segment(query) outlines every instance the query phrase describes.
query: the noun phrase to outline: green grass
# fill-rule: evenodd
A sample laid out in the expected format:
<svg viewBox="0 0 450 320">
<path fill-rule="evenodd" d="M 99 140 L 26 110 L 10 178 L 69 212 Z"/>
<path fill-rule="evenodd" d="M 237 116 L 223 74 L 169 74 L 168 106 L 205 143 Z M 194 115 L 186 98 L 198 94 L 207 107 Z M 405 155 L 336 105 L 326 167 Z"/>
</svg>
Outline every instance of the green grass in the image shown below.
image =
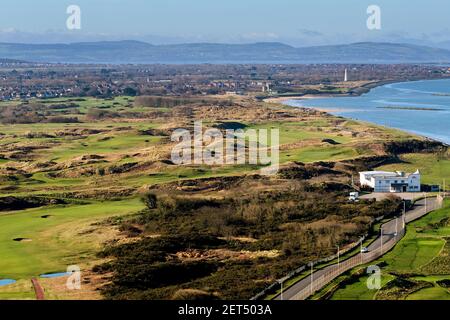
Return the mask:
<svg viewBox="0 0 450 320">
<path fill-rule="evenodd" d="M 153 122 L 126 122 L 103 121 L 99 122 L 94 122 L 72 123 L 45 123 L 23 124 L 7 124 L 9 125 L 0 124 L 0 133 L 8 134 L 13 135 L 22 135 L 29 132 L 33 132 L 54 133 L 52 132 L 68 129 L 100 129 L 98 130 L 112 129 L 124 127 L 130 127 L 133 129 L 141 129 L 156 128 L 161 124 Z"/>
<path fill-rule="evenodd" d="M 379 168 L 380 170 L 414 172 L 418 169 L 422 172 L 422 182 L 426 184 L 431 184 L 442 185 L 443 179 L 447 179 L 450 183 L 450 156 L 441 156 L 434 154 L 407 154 L 400 157 L 405 163 L 387 165 Z"/>
<path fill-rule="evenodd" d="M 95 234 L 85 236 L 78 233 L 84 228 L 87 228 L 96 221 L 112 216 L 131 214 L 143 208 L 139 199 L 129 199 L 121 201 L 93 202 L 85 205 L 53 206 L 0 214 L 0 273 L 0 278 L 27 279 L 44 273 L 65 271 L 68 265 L 82 263 L 93 254 L 100 244 L 90 241 L 95 238 Z M 14 238 L 26 238 L 33 240 L 30 242 L 14 242 Z M 47 220 L 40 217 L 44 215 L 51 215 Z"/>
<path fill-rule="evenodd" d="M 364 276 L 359 278 L 357 282 L 350 285 L 346 286 L 339 290 L 333 295 L 332 300 L 373 300 L 377 294 L 378 290 L 369 290 L 367 287 L 367 283 L 368 277 Z M 381 285 L 384 286 L 395 277 L 390 275 L 386 275 L 381 277 Z"/>
<path fill-rule="evenodd" d="M 156 137 L 128 134 L 123 134 L 114 136 L 106 135 L 96 135 L 68 145 L 66 144 L 58 148 L 52 150 L 51 157 L 54 160 L 68 160 L 80 156 L 90 154 L 104 155 L 109 153 L 137 149 L 141 149 L 152 146 L 160 140 L 160 137 Z"/>
<path fill-rule="evenodd" d="M 436 287 L 422 289 L 416 292 L 409 295 L 406 299 L 407 300 L 450 300 L 450 293 L 448 290 L 441 287 L 435 286 Z"/>
<path fill-rule="evenodd" d="M 421 267 L 432 261 L 436 257 L 437 257 L 443 248 L 446 242 L 443 237 L 450 236 L 450 230 L 449 226 L 435 227 L 434 226 L 450 216 L 450 201 L 447 200 L 444 208 L 436 211 L 414 222 L 408 226 L 408 230 L 405 236 L 395 248 L 382 259 L 388 263 L 387 270 L 391 270 L 407 272 L 420 272 Z"/>
<path fill-rule="evenodd" d="M 390 264 L 385 270 L 404 272 L 415 272 L 432 260 L 439 254 L 445 244 L 445 240 L 430 238 L 415 238 L 412 234 L 399 243 L 395 250 L 386 255 L 386 261 Z"/>
<path fill-rule="evenodd" d="M 280 162 L 282 163 L 292 161 L 298 161 L 306 163 L 316 162 L 321 161 L 335 161 L 349 159 L 354 158 L 359 156 L 359 154 L 354 148 L 345 146 L 315 146 L 311 147 L 307 147 L 300 149 L 292 150 L 281 152 L 280 157 Z"/>
<path fill-rule="evenodd" d="M 130 102 L 133 106 L 134 99 L 133 97 L 119 96 L 112 99 L 99 99 L 92 97 L 77 98 L 63 97 L 59 98 L 43 99 L 31 99 L 30 103 L 55 104 L 64 104 L 73 103 L 79 105 L 78 109 L 83 113 L 87 111 L 90 107 L 103 107 L 110 106 L 112 111 L 116 108 L 126 107 Z M 0 102 L 0 108 L 6 106 L 17 105 L 23 102 L 16 100 L 12 101 L 4 101 Z M 77 101 L 82 100 L 84 101 Z"/>
<path fill-rule="evenodd" d="M 352 141 L 352 138 L 324 132 L 320 131 L 313 130 L 314 128 L 321 127 L 326 127 L 330 125 L 325 121 L 319 122 L 317 121 L 313 122 L 309 122 L 274 122 L 263 124 L 249 126 L 247 129 L 266 129 L 270 132 L 271 129 L 278 129 L 280 134 L 280 145 L 289 144 L 309 140 L 315 140 L 332 139 L 338 143 L 344 144 Z"/>
</svg>

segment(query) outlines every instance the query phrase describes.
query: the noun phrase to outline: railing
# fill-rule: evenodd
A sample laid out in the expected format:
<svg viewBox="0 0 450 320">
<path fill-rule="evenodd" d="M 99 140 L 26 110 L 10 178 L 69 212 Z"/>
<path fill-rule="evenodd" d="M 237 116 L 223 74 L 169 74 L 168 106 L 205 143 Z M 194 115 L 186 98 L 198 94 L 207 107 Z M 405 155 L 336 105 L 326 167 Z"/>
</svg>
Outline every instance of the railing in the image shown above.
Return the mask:
<svg viewBox="0 0 450 320">
<path fill-rule="evenodd" d="M 258 294 L 249 300 L 258 300 L 265 296 L 275 289 L 280 287 L 280 283 L 285 281 L 285 280 L 294 278 L 294 277 L 299 275 L 305 271 L 308 267 L 308 265 L 304 265 L 292 271 L 283 278 L 283 280 L 279 280 L 275 282 Z M 342 256 L 355 249 L 360 247 L 361 243 L 367 239 L 368 233 L 362 237 L 360 241 L 350 245 L 344 250 L 340 251 L 339 255 Z M 330 262 L 338 258 L 337 252 L 336 254 L 313 262 L 312 261 L 313 265 L 318 265 Z M 371 225 L 384 219 L 384 216 L 374 219 Z"/>
</svg>

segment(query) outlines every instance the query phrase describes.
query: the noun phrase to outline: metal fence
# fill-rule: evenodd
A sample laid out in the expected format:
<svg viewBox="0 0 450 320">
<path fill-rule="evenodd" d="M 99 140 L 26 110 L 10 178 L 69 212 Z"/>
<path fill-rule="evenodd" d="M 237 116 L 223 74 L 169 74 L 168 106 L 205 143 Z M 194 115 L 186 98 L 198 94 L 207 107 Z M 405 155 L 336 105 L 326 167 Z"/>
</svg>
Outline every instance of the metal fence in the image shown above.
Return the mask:
<svg viewBox="0 0 450 320">
<path fill-rule="evenodd" d="M 257 300 L 262 298 L 271 292 L 275 290 L 280 288 L 280 283 L 284 282 L 289 279 L 291 279 L 299 275 L 305 271 L 309 267 L 310 264 L 302 266 L 292 271 L 288 274 L 282 279 L 278 280 L 249 300 Z M 360 247 L 361 243 L 367 239 L 368 235 L 367 233 L 366 235 L 362 237 L 360 241 L 353 244 L 338 253 L 342 256 L 349 252 L 353 251 L 355 249 Z M 339 258 L 337 253 L 333 255 L 313 262 L 311 263 L 314 265 L 318 265 L 330 262 Z M 378 222 L 384 219 L 384 215 L 374 220 L 372 223 Z"/>
</svg>

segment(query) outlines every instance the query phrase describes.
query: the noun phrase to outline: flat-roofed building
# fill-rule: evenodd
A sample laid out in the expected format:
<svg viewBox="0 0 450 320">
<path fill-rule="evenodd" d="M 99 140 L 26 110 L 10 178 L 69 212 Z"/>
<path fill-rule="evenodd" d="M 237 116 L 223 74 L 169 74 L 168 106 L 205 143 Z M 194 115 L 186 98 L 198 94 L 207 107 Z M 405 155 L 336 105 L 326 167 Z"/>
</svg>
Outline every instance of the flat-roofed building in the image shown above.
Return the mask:
<svg viewBox="0 0 450 320">
<path fill-rule="evenodd" d="M 378 171 L 374 171 L 360 172 L 360 183 L 362 187 L 366 186 L 372 188 L 376 192 L 385 193 L 390 192 L 390 193 L 413 192 L 421 192 L 421 175 L 418 169 L 415 173 L 395 172 Z"/>
</svg>

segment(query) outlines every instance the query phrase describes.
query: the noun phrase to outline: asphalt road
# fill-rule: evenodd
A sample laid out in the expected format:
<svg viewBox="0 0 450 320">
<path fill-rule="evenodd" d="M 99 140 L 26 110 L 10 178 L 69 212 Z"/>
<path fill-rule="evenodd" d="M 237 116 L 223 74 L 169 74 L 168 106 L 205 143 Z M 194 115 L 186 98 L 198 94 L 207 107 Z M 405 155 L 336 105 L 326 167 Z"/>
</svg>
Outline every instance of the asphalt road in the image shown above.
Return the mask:
<svg viewBox="0 0 450 320">
<path fill-rule="evenodd" d="M 382 225 L 383 237 L 379 236 L 376 240 L 372 242 L 368 248 L 369 252 L 364 254 L 366 255 L 376 250 L 382 250 L 382 244 L 384 244 L 396 237 L 396 233 L 402 231 L 404 216 L 394 219 Z M 313 277 L 309 276 L 302 280 L 283 292 L 283 297 L 280 295 L 275 298 L 275 300 L 292 300 L 297 294 L 310 286 L 312 279 L 318 279 L 336 268 L 336 264 L 326 267 L 313 273 Z M 406 215 L 405 222 L 408 223 L 420 218 L 433 211 L 437 208 L 437 198 L 429 198 L 426 200 L 417 201 L 413 209 L 407 212 Z M 369 261 L 363 261 L 366 263 Z"/>
</svg>

